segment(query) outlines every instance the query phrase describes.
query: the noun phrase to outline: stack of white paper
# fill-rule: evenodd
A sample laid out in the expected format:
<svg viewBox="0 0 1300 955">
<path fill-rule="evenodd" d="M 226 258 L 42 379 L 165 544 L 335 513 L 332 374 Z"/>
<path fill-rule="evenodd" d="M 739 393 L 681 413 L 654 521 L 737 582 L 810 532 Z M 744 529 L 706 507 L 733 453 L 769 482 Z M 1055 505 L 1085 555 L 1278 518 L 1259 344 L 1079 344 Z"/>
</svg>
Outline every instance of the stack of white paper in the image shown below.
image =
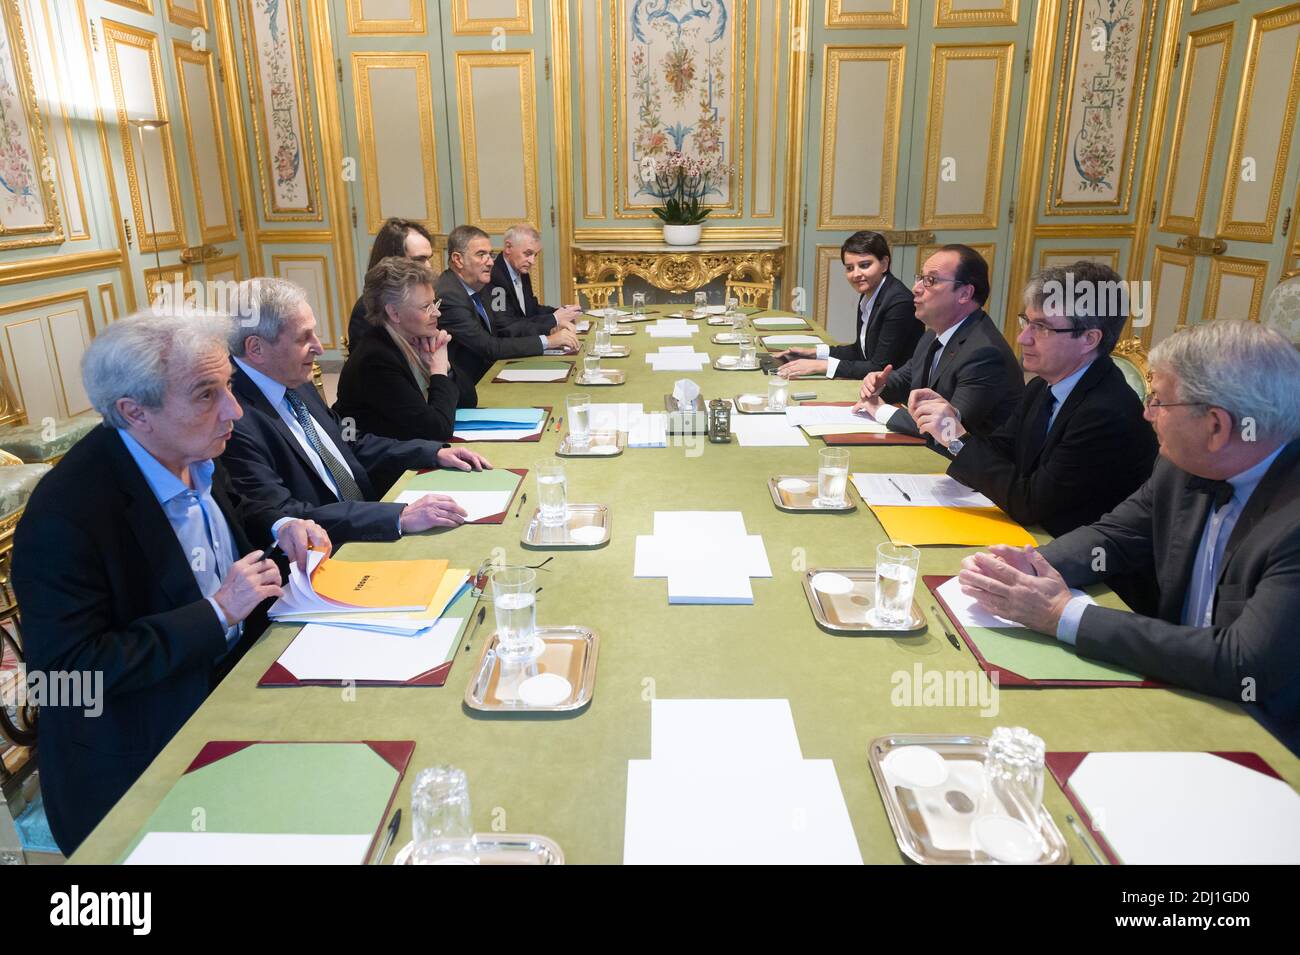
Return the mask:
<svg viewBox="0 0 1300 955">
<path fill-rule="evenodd" d="M 747 415 L 739 414 L 732 417 L 731 428 L 742 447 L 806 447 L 809 442 L 799 429 L 790 425 L 783 416 L 771 415 Z"/>
<path fill-rule="evenodd" d="M 698 328 L 684 319 L 666 319 L 647 325 L 647 333 L 653 338 L 688 338 L 698 333 Z"/>
<path fill-rule="evenodd" d="M 499 373 L 498 378 L 505 382 L 549 382 L 565 380 L 569 373 L 569 369 L 547 369 L 513 368 L 507 367 Z"/>
<path fill-rule="evenodd" d="M 644 413 L 642 403 L 594 403 L 589 406 L 589 426 L 592 431 L 631 431 L 633 425 Z"/>
<path fill-rule="evenodd" d="M 667 446 L 667 412 L 658 412 L 639 415 L 632 420 L 628 431 L 627 446 L 634 448 L 663 448 Z"/>
<path fill-rule="evenodd" d="M 697 352 L 690 346 L 667 346 L 657 352 L 647 353 L 644 360 L 656 371 L 699 371 L 711 361 L 707 353 Z"/>
<path fill-rule="evenodd" d="M 748 535 L 740 512 L 682 512 L 655 512 L 653 535 L 638 535 L 636 542 L 634 577 L 666 577 L 668 581 L 669 604 L 753 604 L 750 577 L 772 577 L 761 535 Z"/>
<path fill-rule="evenodd" d="M 802 759 L 788 700 L 655 700 L 651 712 L 651 759 L 628 761 L 624 864 L 808 863 L 861 864 L 862 859 L 832 761 Z"/>
<path fill-rule="evenodd" d="M 858 414 L 852 411 L 852 406 L 822 405 L 787 407 L 785 414 L 786 422 L 792 426 L 815 425 L 858 425 L 874 423 L 874 419 L 868 413 Z"/>
<path fill-rule="evenodd" d="M 514 493 L 514 489 L 508 490 L 474 491 L 456 490 L 431 492 L 427 491 L 407 491 L 399 493 L 395 503 L 410 504 L 432 493 L 452 498 L 458 504 L 467 511 L 465 522 L 471 523 L 484 518 L 499 514 L 506 510 Z"/>
<path fill-rule="evenodd" d="M 801 334 L 766 335 L 762 339 L 764 346 L 778 346 L 782 347 L 797 346 L 815 346 L 823 343 L 821 339 L 813 335 Z"/>
<path fill-rule="evenodd" d="M 852 479 L 863 500 L 869 505 L 896 506 L 960 507 L 991 508 L 996 506 L 992 500 L 944 474 L 881 474 L 853 473 Z"/>
<path fill-rule="evenodd" d="M 388 634 L 355 627 L 312 624 L 305 625 L 277 661 L 301 681 L 323 681 L 346 680 L 401 683 L 408 681 L 444 663 L 460 630 L 464 618 L 439 618 L 433 626 L 413 635 Z"/>
</svg>

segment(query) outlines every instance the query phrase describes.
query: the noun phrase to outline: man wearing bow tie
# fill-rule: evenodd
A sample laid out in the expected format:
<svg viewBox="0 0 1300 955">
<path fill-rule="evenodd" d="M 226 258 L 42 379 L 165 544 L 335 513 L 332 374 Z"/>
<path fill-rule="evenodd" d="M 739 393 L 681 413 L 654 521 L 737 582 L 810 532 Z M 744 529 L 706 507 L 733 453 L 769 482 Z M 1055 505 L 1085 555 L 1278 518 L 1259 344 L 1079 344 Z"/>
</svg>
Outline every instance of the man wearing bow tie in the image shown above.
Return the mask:
<svg viewBox="0 0 1300 955">
<path fill-rule="evenodd" d="M 1300 753 L 1300 642 L 1294 633 L 1300 614 L 1300 353 L 1279 333 L 1250 322 L 1211 322 L 1176 333 L 1151 351 L 1152 385 L 1145 412 L 1157 432 L 1161 455 L 1150 481 L 1094 525 L 1079 528 L 1038 550 L 997 547 L 963 561 L 962 589 L 992 611 L 1075 646 L 1081 655 L 1112 662 L 1181 687 L 1241 702 L 1293 750 Z M 1088 605 L 1068 592 L 1114 573 L 1153 570 L 1159 586 L 1159 615 L 1149 617 Z"/>
</svg>

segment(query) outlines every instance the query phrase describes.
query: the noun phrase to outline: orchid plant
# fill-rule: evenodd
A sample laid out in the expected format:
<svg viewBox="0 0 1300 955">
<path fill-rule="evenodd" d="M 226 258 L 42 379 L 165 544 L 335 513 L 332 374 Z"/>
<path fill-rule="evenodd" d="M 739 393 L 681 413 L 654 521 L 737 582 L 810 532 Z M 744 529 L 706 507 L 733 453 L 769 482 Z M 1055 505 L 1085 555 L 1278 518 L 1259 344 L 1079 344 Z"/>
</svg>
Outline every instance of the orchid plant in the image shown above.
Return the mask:
<svg viewBox="0 0 1300 955">
<path fill-rule="evenodd" d="M 647 156 L 641 161 L 640 174 L 645 190 L 662 201 L 663 205 L 654 207 L 652 211 L 667 225 L 693 225 L 701 223 L 711 211 L 704 206 L 704 200 L 711 193 L 721 194 L 721 186 L 729 172 L 719 156 L 691 157 L 676 149 L 660 156 Z"/>
</svg>

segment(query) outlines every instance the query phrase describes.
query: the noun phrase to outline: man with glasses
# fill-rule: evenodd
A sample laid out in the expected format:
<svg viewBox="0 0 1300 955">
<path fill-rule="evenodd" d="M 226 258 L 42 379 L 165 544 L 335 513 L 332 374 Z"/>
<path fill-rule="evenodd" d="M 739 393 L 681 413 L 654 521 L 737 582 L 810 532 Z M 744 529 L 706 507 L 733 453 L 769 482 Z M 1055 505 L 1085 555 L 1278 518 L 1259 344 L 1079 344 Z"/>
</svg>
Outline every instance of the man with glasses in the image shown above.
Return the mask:
<svg viewBox="0 0 1300 955">
<path fill-rule="evenodd" d="M 451 335 L 450 359 L 457 376 L 462 379 L 462 408 L 476 405 L 474 386 L 497 360 L 541 355 L 548 348 L 572 353 L 578 350 L 577 338 L 571 328 L 558 327 L 548 334 L 538 334 L 525 322 L 514 322 L 502 328 L 500 319 L 493 320 L 483 295 L 491 280 L 493 257 L 488 233 L 472 225 L 459 225 L 448 236 L 448 267 L 437 280 L 435 291 L 441 302 L 441 327 Z"/>
<path fill-rule="evenodd" d="M 995 431 L 982 435 L 968 431 L 952 404 L 933 389 L 918 389 L 910 396 L 917 427 L 954 458 L 948 469 L 949 476 L 984 493 L 1015 520 L 1026 525 L 1040 525 L 1056 536 L 1098 519 L 1131 494 L 1150 476 L 1157 451 L 1154 433 L 1143 417 L 1142 403 L 1110 356 L 1128 317 L 1123 282 L 1111 268 L 1086 260 L 1067 266 L 1045 268 L 1031 278 L 1025 290 L 1019 337 L 1024 370 L 1035 374 L 1014 412 Z"/>
<path fill-rule="evenodd" d="M 990 290 L 987 262 L 973 249 L 962 244 L 945 245 L 927 259 L 912 288 L 916 316 L 926 327 L 909 361 L 897 370 L 891 365 L 865 376 L 855 410 L 868 413 L 891 430 L 919 437 L 910 395 L 917 390 L 936 393 L 949 401 L 968 430 L 982 434 L 992 432 L 1014 411 L 1025 387 L 1018 361 L 1004 337 L 983 308 Z M 892 406 L 896 402 L 907 402 L 908 408 Z"/>
<path fill-rule="evenodd" d="M 1149 481 L 1095 524 L 1077 529 L 1038 550 L 997 547 L 963 561 L 962 590 L 993 612 L 1071 645 L 1083 656 L 1111 662 L 1177 686 L 1242 703 L 1292 749 L 1300 754 L 1300 640 L 1296 639 L 1296 621 L 1300 619 L 1300 354 L 1280 333 L 1251 322 L 1215 321 L 1184 329 L 1157 345 L 1151 353 L 1152 384 L 1146 414 L 1159 440 L 1160 457 Z M 1159 607 L 1152 617 L 1091 605 L 1068 590 L 1132 571 L 1153 573 L 1158 583 Z"/>
</svg>

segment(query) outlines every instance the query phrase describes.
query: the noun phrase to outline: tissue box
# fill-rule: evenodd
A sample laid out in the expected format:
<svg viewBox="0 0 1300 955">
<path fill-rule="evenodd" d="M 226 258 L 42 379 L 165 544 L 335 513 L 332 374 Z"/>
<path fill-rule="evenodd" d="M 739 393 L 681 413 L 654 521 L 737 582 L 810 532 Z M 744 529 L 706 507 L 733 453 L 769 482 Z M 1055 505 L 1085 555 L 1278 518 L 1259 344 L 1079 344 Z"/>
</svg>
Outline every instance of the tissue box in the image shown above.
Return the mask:
<svg viewBox="0 0 1300 955">
<path fill-rule="evenodd" d="M 669 393 L 665 398 L 665 406 L 667 413 L 667 433 L 681 435 L 708 434 L 707 400 L 702 395 L 696 399 L 697 410 L 685 411 L 679 409 L 675 397 Z"/>
</svg>

